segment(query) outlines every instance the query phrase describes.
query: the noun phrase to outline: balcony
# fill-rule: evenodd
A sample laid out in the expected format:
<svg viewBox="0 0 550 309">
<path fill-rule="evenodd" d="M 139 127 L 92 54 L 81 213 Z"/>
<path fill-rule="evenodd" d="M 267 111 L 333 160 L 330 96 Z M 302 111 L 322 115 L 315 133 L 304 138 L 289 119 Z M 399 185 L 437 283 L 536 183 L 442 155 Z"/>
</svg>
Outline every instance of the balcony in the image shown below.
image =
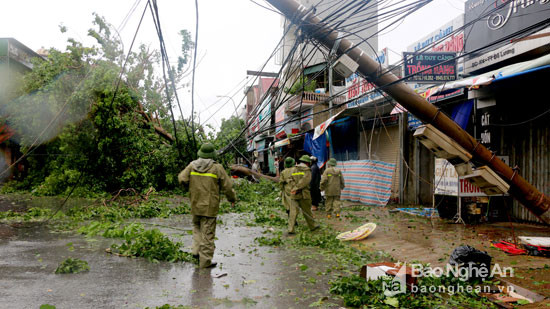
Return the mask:
<svg viewBox="0 0 550 309">
<path fill-rule="evenodd" d="M 304 111 L 312 108 L 315 104 L 320 103 L 324 103 L 328 106 L 330 94 L 310 92 L 302 92 L 293 96 L 288 102 L 286 106 L 286 113 L 296 113 L 301 110 Z M 333 99 L 333 104 L 338 104 L 344 102 L 346 98 L 344 96 L 340 96 Z"/>
</svg>

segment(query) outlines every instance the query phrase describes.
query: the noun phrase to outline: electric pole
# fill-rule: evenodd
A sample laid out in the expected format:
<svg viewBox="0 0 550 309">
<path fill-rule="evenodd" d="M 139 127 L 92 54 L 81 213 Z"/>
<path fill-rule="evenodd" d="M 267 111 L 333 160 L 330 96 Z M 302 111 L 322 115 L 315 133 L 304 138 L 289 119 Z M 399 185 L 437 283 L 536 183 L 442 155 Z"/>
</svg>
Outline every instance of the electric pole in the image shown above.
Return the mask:
<svg viewBox="0 0 550 309">
<path fill-rule="evenodd" d="M 550 225 L 550 199 L 519 175 L 517 170 L 512 169 L 465 131 L 457 124 L 433 105 L 428 102 L 390 72 L 382 71 L 380 65 L 369 57 L 364 51 L 357 47 L 349 40 L 342 38 L 339 43 L 336 53 L 339 56 L 345 53 L 353 60 L 359 64 L 358 71 L 365 75 L 368 81 L 383 89 L 389 95 L 410 112 L 425 123 L 430 124 L 452 139 L 472 155 L 475 160 L 488 166 L 507 182 L 510 186 L 509 193 L 525 206 L 529 210 L 544 222 Z M 330 50 L 338 39 L 338 31 L 332 29 L 322 22 L 313 12 L 294 0 L 266 0 L 282 13 L 293 23 L 303 31 L 317 40 Z"/>
</svg>

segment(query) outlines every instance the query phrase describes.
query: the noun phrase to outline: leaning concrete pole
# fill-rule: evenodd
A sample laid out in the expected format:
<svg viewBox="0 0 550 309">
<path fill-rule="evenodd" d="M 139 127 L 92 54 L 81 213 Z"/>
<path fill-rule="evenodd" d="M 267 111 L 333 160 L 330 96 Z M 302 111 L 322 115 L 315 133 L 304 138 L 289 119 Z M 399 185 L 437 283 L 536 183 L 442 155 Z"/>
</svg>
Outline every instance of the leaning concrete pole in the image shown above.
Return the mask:
<svg viewBox="0 0 550 309">
<path fill-rule="evenodd" d="M 352 42 L 344 38 L 340 43 L 337 50 L 338 55 L 345 53 L 360 65 L 358 70 L 372 83 L 380 87 L 384 87 L 384 91 L 414 115 L 424 122 L 432 125 L 455 141 L 472 155 L 475 160 L 488 166 L 507 182 L 510 186 L 509 193 L 545 223 L 550 224 L 550 198 L 546 196 L 498 158 L 490 151 L 478 142 L 451 119 L 411 89 L 403 82 L 397 82 L 398 78 L 390 72 L 381 73 L 379 64 L 373 60 L 363 51 L 359 47 L 354 47 Z M 323 24 L 319 17 L 302 5 L 294 0 L 266 0 L 281 12 L 292 22 L 302 29 L 301 30 L 331 49 L 338 37 L 338 32 Z"/>
</svg>

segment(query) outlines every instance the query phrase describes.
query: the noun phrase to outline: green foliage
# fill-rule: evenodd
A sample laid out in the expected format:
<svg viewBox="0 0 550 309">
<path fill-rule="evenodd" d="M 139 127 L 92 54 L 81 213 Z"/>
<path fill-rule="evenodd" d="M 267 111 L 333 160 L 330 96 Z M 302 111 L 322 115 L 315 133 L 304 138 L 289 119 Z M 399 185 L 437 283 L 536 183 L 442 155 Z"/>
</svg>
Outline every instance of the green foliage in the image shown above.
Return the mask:
<svg viewBox="0 0 550 309">
<path fill-rule="evenodd" d="M 44 219 L 52 215 L 52 210 L 47 208 L 42 208 L 34 207 L 29 209 L 25 212 L 16 212 L 9 210 L 4 212 L 0 212 L 0 220 L 5 219 L 15 221 L 27 221 L 39 219 Z"/>
<path fill-rule="evenodd" d="M 245 181 L 235 185 L 235 189 L 238 201 L 235 207 L 231 207 L 228 202 L 221 202 L 219 213 L 252 213 L 253 218 L 246 224 L 250 226 L 286 226 L 288 222 L 286 218 L 282 216 L 282 205 L 279 196 L 279 189 L 275 183 L 267 180 L 262 180 L 258 183 L 249 183 Z"/>
<path fill-rule="evenodd" d="M 15 99 L 4 103 L 1 116 L 8 115 L 7 123 L 18 133 L 14 137 L 21 146 L 22 153 L 34 147 L 33 155 L 26 158 L 27 175 L 22 181 L 2 189 L 11 192 L 22 189 L 31 190 L 37 195 L 53 195 L 68 194 L 72 187 L 80 183 L 73 194 L 77 196 L 88 196 L 103 192 L 113 192 L 125 187 L 139 190 L 151 187 L 161 190 L 179 187 L 176 176 L 195 155 L 194 145 L 183 132 L 188 120 L 180 120 L 176 123 L 177 133 L 173 129 L 163 80 L 155 71 L 159 63 L 159 54 L 143 45 L 129 55 L 121 84 L 116 86 L 125 56 L 121 44 L 102 17 L 94 14 L 93 27 L 87 34 L 97 42 L 90 48 L 70 38 L 65 52 L 50 49 L 47 61 L 35 61 L 34 69 L 23 77 L 23 82 Z M 185 58 L 193 44 L 189 36 L 183 36 L 183 50 Z M 182 80 L 184 72 L 172 72 L 176 83 Z M 174 142 L 176 134 L 179 141 L 179 152 Z M 171 88 L 168 95 L 173 95 Z"/>
<path fill-rule="evenodd" d="M 100 222 L 94 221 L 89 224 L 78 228 L 78 232 L 87 236 L 93 236 L 100 235 L 107 238 L 131 238 L 141 233 L 145 230 L 142 224 L 138 223 L 132 223 L 128 225 L 124 226 L 121 222 Z"/>
<path fill-rule="evenodd" d="M 319 248 L 324 255 L 338 262 L 338 268 L 342 270 L 348 270 L 351 266 L 360 267 L 366 264 L 383 261 L 391 261 L 392 259 L 390 255 L 380 251 L 371 252 L 363 251 L 357 249 L 336 239 L 337 234 L 331 228 L 323 228 L 312 233 L 308 231 L 301 231 L 291 240 L 291 244 L 298 248 L 309 247 Z"/>
<path fill-rule="evenodd" d="M 233 116 L 228 119 L 222 119 L 220 129 L 217 133 L 213 143 L 217 150 L 226 147 L 230 147 L 226 153 L 220 156 L 218 156 L 217 161 L 223 165 L 228 166 L 235 163 L 235 157 L 241 157 L 240 153 L 244 155 L 247 153 L 247 143 L 244 134 L 240 134 L 245 127 L 245 123 L 243 119 Z M 232 142 L 232 145 L 228 144 Z"/>
<path fill-rule="evenodd" d="M 153 229 L 151 230 L 141 231 L 135 234 L 130 233 L 124 237 L 124 241 L 121 245 L 112 244 L 112 249 L 116 252 L 124 256 L 128 256 L 143 257 L 154 263 L 161 261 L 178 262 L 178 261 L 195 262 L 190 253 L 181 250 L 182 243 L 172 241 L 157 229 Z"/>
<path fill-rule="evenodd" d="M 56 306 L 51 305 L 47 304 L 44 304 L 40 306 L 40 309 L 56 309 Z"/>
<path fill-rule="evenodd" d="M 494 304 L 479 295 L 474 291 L 470 293 L 466 288 L 464 293 L 441 294 L 437 293 L 403 293 L 390 297 L 384 294 L 384 282 L 390 285 L 392 278 L 389 277 L 376 280 L 366 280 L 357 275 L 351 275 L 351 276 L 339 278 L 330 282 L 330 293 L 342 296 L 345 306 L 366 308 L 392 308 L 396 307 L 407 308 L 446 308 L 450 307 L 457 308 L 494 308 Z M 417 284 L 420 292 L 423 287 L 436 286 L 455 287 L 459 285 L 466 286 L 468 282 L 463 282 L 454 277 L 444 276 L 440 278 L 428 277 L 420 278 Z"/>
<path fill-rule="evenodd" d="M 192 307 L 180 305 L 176 306 L 171 305 L 167 304 L 163 304 L 165 305 L 155 307 L 155 309 L 189 309 Z M 151 309 L 153 308 L 147 307 L 144 309 Z"/>
<path fill-rule="evenodd" d="M 80 173 L 76 170 L 67 169 L 63 171 L 59 170 L 56 170 L 46 177 L 43 183 L 35 189 L 34 193 L 38 195 L 51 196 L 61 194 L 68 194 L 71 188 L 76 185 L 80 175 Z"/>
<path fill-rule="evenodd" d="M 281 238 L 281 235 L 277 235 L 276 237 L 269 238 L 264 236 L 258 237 L 257 237 L 253 240 L 258 243 L 261 246 L 280 246 L 283 242 Z"/>
<path fill-rule="evenodd" d="M 184 66 L 189 62 L 191 55 L 190 57 L 190 52 L 193 47 L 194 49 L 195 43 L 192 41 L 190 32 L 187 30 L 181 30 L 179 34 L 181 35 L 182 39 L 182 56 L 178 56 L 178 66 L 177 68 L 178 72 L 184 71 L 183 70 Z"/>
<path fill-rule="evenodd" d="M 90 267 L 86 261 L 75 258 L 76 259 L 70 258 L 68 258 L 60 264 L 57 268 L 55 272 L 57 274 L 63 274 L 76 273 L 89 271 Z"/>
<path fill-rule="evenodd" d="M 285 91 L 293 96 L 302 92 L 313 92 L 317 88 L 316 81 L 307 77 L 302 75 L 299 79 L 297 79 L 291 87 L 290 89 L 286 88 Z"/>
<path fill-rule="evenodd" d="M 113 203 L 109 206 L 104 205 L 84 208 L 73 208 L 67 211 L 66 215 L 78 221 L 94 219 L 101 221 L 109 221 L 114 222 L 132 218 L 148 218 L 159 217 L 166 218 L 172 215 L 190 214 L 190 206 L 186 202 L 175 207 L 170 206 L 166 201 L 163 202 L 153 199 L 139 204 L 138 205 L 128 204 Z"/>
</svg>

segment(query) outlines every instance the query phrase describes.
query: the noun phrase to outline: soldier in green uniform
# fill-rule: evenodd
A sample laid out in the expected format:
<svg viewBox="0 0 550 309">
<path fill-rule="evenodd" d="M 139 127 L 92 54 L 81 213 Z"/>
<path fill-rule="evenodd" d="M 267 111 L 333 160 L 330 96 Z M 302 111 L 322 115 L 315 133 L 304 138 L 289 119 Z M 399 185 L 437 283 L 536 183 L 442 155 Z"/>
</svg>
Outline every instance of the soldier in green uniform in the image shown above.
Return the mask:
<svg viewBox="0 0 550 309">
<path fill-rule="evenodd" d="M 311 197 L 309 187 L 311 179 L 311 170 L 307 164 L 311 163 L 309 156 L 303 155 L 299 160 L 301 163 L 296 166 L 292 169 L 291 177 L 294 182 L 291 189 L 291 202 L 288 231 L 289 234 L 294 234 L 297 215 L 298 213 L 298 208 L 300 208 L 303 214 L 308 226 L 311 231 L 316 230 L 319 226 L 315 223 L 311 209 Z"/>
<path fill-rule="evenodd" d="M 193 240 L 192 253 L 194 257 L 199 258 L 199 267 L 204 268 L 215 267 L 217 263 L 212 261 L 215 248 L 214 242 L 216 225 L 216 219 L 219 210 L 220 196 L 223 191 L 228 199 L 234 206 L 236 198 L 235 193 L 232 187 L 232 181 L 221 164 L 215 162 L 215 147 L 210 143 L 203 144 L 198 152 L 199 159 L 192 162 L 178 175 L 178 181 L 189 185 L 189 192 L 191 203 L 191 213 L 193 217 Z"/>
<path fill-rule="evenodd" d="M 287 157 L 284 162 L 285 168 L 280 174 L 279 182 L 281 189 L 281 195 L 283 204 L 288 215 L 290 213 L 291 197 L 290 198 L 291 193 L 291 189 L 293 185 L 293 181 L 292 176 L 293 168 L 295 164 L 295 160 L 291 157 Z"/>
<path fill-rule="evenodd" d="M 340 199 L 341 191 L 345 186 L 344 178 L 341 171 L 334 167 L 337 165 L 337 161 L 332 157 L 327 164 L 329 166 L 324 172 L 321 178 L 320 186 L 322 191 L 325 191 L 326 201 L 325 203 L 326 207 L 327 217 L 330 218 L 333 213 L 338 217 L 340 212 Z"/>
</svg>

